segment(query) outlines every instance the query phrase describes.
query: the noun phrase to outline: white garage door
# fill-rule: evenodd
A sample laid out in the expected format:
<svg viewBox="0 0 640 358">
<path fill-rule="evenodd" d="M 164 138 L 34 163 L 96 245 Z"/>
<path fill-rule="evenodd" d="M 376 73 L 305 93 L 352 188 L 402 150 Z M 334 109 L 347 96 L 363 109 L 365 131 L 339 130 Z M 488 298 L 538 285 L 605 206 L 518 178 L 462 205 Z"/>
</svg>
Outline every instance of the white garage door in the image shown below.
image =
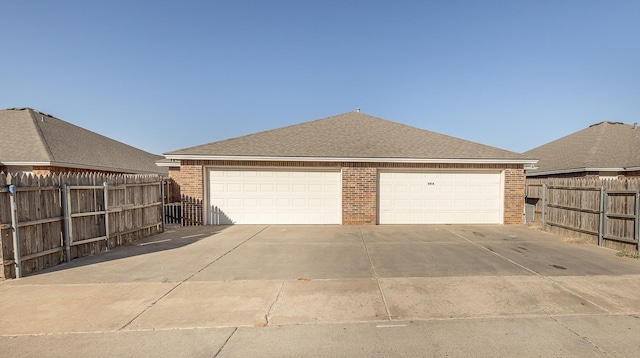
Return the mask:
<svg viewBox="0 0 640 358">
<path fill-rule="evenodd" d="M 279 170 L 210 170 L 209 175 L 209 224 L 341 224 L 341 175 L 339 171 Z"/>
<path fill-rule="evenodd" d="M 502 175 L 497 172 L 381 172 L 379 176 L 379 224 L 473 224 L 488 223 L 497 224 L 502 223 L 503 201 L 501 179 Z"/>
</svg>

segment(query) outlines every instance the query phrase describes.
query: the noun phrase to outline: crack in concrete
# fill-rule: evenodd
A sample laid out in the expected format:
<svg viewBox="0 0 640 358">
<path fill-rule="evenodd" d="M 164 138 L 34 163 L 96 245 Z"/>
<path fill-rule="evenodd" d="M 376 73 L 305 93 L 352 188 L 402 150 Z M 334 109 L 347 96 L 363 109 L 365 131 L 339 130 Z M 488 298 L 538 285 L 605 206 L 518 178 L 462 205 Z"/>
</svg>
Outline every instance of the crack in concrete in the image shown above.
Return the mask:
<svg viewBox="0 0 640 358">
<path fill-rule="evenodd" d="M 265 315 L 265 322 L 267 326 L 270 324 L 271 312 L 273 308 L 279 299 L 284 287 L 285 281 L 282 281 L 280 288 L 277 295 L 275 299 L 269 307 L 266 314 Z"/>
<path fill-rule="evenodd" d="M 236 249 L 240 246 L 247 242 L 268 228 L 270 226 L 266 226 L 260 230 L 238 244 L 200 269 L 183 280 L 153 302 L 142 311 L 130 320 L 120 328 L 117 330 L 119 331 L 123 330 L 130 326 L 133 322 L 153 307 L 160 301 L 166 297 L 184 283 L 192 278 L 196 275 L 212 265 Z"/>
<path fill-rule="evenodd" d="M 225 341 L 216 353 L 215 352 L 214 358 L 218 356 L 230 340 L 235 334 L 238 330 L 238 327 L 234 327 L 234 330 Z"/>
<path fill-rule="evenodd" d="M 358 228 L 361 239 L 370 264 L 370 266 L 373 272 L 373 277 L 375 280 L 378 287 L 381 298 L 384 305 L 386 314 L 387 316 L 387 320 L 391 321 L 392 319 L 390 312 L 385 295 L 381 286 L 378 274 L 374 265 L 368 248 L 365 241 L 364 237 L 360 228 Z"/>
</svg>

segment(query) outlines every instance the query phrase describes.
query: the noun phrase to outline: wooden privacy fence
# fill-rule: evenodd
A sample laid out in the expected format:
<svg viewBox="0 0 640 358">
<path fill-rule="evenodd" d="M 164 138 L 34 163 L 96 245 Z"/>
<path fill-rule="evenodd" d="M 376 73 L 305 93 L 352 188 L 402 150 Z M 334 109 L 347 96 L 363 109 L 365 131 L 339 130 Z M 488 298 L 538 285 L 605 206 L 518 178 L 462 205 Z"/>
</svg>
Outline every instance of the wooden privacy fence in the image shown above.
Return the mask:
<svg viewBox="0 0 640 358">
<path fill-rule="evenodd" d="M 47 268 L 72 259 L 97 253 L 163 231 L 162 204 L 163 196 L 162 180 L 159 176 L 145 175 L 73 174 L 50 175 L 41 177 L 23 174 L 11 176 L 0 172 L 0 257 L 2 264 L 0 279 L 12 278 Z"/>
<path fill-rule="evenodd" d="M 527 179 L 526 186 L 526 202 L 529 207 L 533 208 L 532 215 L 528 220 L 541 221 L 542 229 L 562 235 L 585 238 L 599 245 L 619 250 L 630 251 L 640 251 L 640 179 L 611 179 L 571 178 L 569 179 Z"/>
</svg>

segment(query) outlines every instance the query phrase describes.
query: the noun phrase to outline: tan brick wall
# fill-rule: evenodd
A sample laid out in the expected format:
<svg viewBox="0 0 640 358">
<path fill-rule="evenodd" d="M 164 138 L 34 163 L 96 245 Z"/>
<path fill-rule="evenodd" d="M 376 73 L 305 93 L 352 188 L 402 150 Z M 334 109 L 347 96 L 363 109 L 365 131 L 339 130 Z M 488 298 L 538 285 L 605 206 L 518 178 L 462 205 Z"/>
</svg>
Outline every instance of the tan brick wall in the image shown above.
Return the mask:
<svg viewBox="0 0 640 358">
<path fill-rule="evenodd" d="M 203 165 L 181 165 L 179 177 L 176 181 L 180 187 L 180 193 L 182 194 L 196 199 L 203 200 L 204 196 L 203 183 L 204 178 Z"/>
<path fill-rule="evenodd" d="M 281 168 L 341 168 L 343 176 L 342 182 L 343 188 L 343 225 L 377 225 L 377 169 L 397 168 L 402 169 L 466 169 L 505 170 L 504 219 L 504 224 L 521 224 L 524 204 L 524 192 L 525 176 L 522 164 L 458 164 L 436 163 L 382 163 L 338 162 L 281 162 L 243 161 L 202 161 L 184 160 L 181 165 L 180 174 L 173 177 L 170 171 L 170 177 L 174 178 L 179 185 L 181 193 L 199 199 L 203 199 L 204 193 L 204 168 L 212 167 Z"/>
<path fill-rule="evenodd" d="M 523 222 L 524 194 L 525 188 L 525 179 L 524 169 L 506 169 L 505 172 L 504 215 L 504 224 L 522 224 Z"/>
<path fill-rule="evenodd" d="M 368 167 L 342 167 L 342 223 L 345 225 L 377 225 L 377 169 Z"/>
</svg>

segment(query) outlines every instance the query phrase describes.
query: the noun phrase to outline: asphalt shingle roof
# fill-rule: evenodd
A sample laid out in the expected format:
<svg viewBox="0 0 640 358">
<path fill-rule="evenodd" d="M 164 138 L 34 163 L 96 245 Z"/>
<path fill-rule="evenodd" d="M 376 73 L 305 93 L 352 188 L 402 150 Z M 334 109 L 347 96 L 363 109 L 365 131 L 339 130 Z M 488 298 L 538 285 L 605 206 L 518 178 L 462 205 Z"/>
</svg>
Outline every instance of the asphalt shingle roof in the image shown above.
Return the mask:
<svg viewBox="0 0 640 358">
<path fill-rule="evenodd" d="M 393 122 L 358 112 L 349 112 L 343 114 L 285 127 L 169 152 L 164 154 L 170 156 L 244 156 L 289 157 L 356 158 L 409 158 L 432 159 L 525 159 L 521 154 L 441 134 Z"/>
<path fill-rule="evenodd" d="M 158 168 L 154 162 L 163 158 L 95 133 L 41 112 L 28 108 L 16 108 L 0 110 L 0 125 L 3 129 L 3 134 L 0 138 L 0 163 L 22 162 L 37 163 L 52 163 L 56 166 L 80 167 L 95 170 L 103 170 L 130 173 L 162 173 L 164 169 Z"/>
<path fill-rule="evenodd" d="M 528 170 L 527 173 L 539 173 L 562 170 L 572 170 L 579 171 L 588 168 L 603 169 L 612 168 L 610 169 L 640 167 L 640 127 L 616 122 L 609 122 L 605 121 L 594 125 L 523 153 L 527 156 L 539 159 L 536 170 Z"/>
</svg>

